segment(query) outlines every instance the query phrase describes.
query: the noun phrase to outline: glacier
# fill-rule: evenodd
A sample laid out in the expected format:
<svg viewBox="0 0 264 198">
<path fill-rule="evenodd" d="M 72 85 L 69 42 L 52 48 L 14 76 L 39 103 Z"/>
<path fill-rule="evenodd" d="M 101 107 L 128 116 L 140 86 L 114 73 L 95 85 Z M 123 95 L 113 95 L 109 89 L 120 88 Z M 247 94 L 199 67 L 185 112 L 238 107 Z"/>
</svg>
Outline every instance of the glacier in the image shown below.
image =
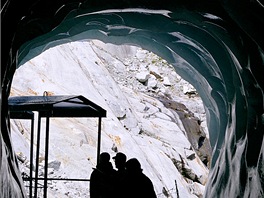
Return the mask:
<svg viewBox="0 0 264 198">
<path fill-rule="evenodd" d="M 123 45 L 119 46 L 107 44 L 94 40 L 89 42 L 85 41 L 72 42 L 51 48 L 28 62 L 16 70 L 12 84 L 10 96 L 21 95 L 41 95 L 45 91 L 50 95 L 63 95 L 80 94 L 93 101 L 107 110 L 107 117 L 102 119 L 101 151 L 108 151 L 112 157 L 119 151 L 124 152 L 128 158 L 136 157 L 140 160 L 142 168 L 152 181 L 158 197 L 177 197 L 176 190 L 182 197 L 198 197 L 203 195 L 208 175 L 208 169 L 211 157 L 211 148 L 208 149 L 209 142 L 207 138 L 198 144 L 199 139 L 207 136 L 206 128 L 205 113 L 201 99 L 197 95 L 189 96 L 184 93 L 190 90 L 194 90 L 193 87 L 176 74 L 173 67 L 152 53 L 133 46 Z M 50 118 L 49 164 L 61 164 L 54 170 L 49 169 L 49 178 L 83 178 L 88 179 L 96 163 L 97 143 L 97 119 L 85 118 Z M 28 140 L 31 134 L 30 122 L 11 119 L 11 136 L 14 143 L 14 149 L 18 155 L 22 174 L 28 174 L 29 154 L 29 147 Z M 87 182 L 67 182 L 63 181 L 54 181 L 48 185 L 48 196 L 61 197 L 65 194 L 69 197 L 89 197 L 89 188 Z M 41 134 L 40 155 L 41 160 L 39 172 L 43 174 L 45 150 L 44 145 L 45 135 L 44 130 Z M 137 79 L 142 72 L 150 76 L 144 84 Z M 170 80 L 171 86 L 167 85 L 169 83 L 161 80 L 166 77 Z M 43 190 L 39 189 L 38 195 L 40 196 Z M 200 119 L 201 125 L 197 124 Z"/>
<path fill-rule="evenodd" d="M 192 84 L 202 98 L 206 111 L 210 141 L 213 148 L 213 157 L 208 180 L 204 197 L 263 197 L 264 145 L 263 137 L 264 129 L 263 90 L 264 83 L 263 50 L 263 20 L 263 4 L 259 1 L 198 1 L 144 1 L 140 2 L 132 1 L 81 1 L 53 2 L 41 0 L 36 3 L 10 0 L 4 2 L 1 9 L 2 54 L 1 67 L 1 158 L 0 171 L 1 197 L 25 197 L 19 170 L 10 138 L 10 133 L 7 103 L 10 92 L 12 80 L 16 68 L 48 49 L 59 44 L 86 39 L 97 39 L 107 43 L 136 45 L 153 52 L 169 62 L 184 79 Z M 185 60 L 179 63 L 178 59 Z"/>
</svg>

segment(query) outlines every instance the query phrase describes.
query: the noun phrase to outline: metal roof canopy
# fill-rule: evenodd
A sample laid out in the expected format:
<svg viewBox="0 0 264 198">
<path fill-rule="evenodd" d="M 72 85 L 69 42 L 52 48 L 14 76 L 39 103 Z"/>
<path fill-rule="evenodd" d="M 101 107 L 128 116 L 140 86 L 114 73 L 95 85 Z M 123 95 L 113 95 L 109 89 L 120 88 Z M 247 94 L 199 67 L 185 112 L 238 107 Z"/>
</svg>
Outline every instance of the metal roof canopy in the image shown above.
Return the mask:
<svg viewBox="0 0 264 198">
<path fill-rule="evenodd" d="M 9 110 L 13 113 L 17 112 L 36 111 L 40 112 L 42 117 L 47 117 L 45 116 L 54 117 L 106 117 L 106 110 L 105 110 L 96 104 L 92 102 L 86 98 L 80 95 L 78 96 L 71 95 L 69 96 L 21 96 L 9 97 L 8 104 L 9 102 Z"/>
<path fill-rule="evenodd" d="M 34 126 L 34 115 L 33 111 L 39 112 L 38 117 L 38 129 L 37 138 L 36 159 L 35 182 L 35 192 L 34 194 L 37 198 L 37 190 L 38 180 L 44 179 L 44 197 L 47 197 L 47 185 L 48 177 L 47 179 L 48 167 L 49 129 L 49 117 L 99 117 L 98 130 L 98 137 L 97 160 L 97 164 L 98 162 L 100 153 L 101 133 L 101 118 L 106 116 L 106 110 L 97 105 L 86 98 L 80 95 L 71 95 L 47 96 L 19 96 L 9 97 L 8 102 L 9 110 L 11 119 L 31 119 L 31 135 L 30 158 L 30 197 L 32 197 L 32 182 L 33 160 Z M 44 178 L 38 178 L 38 171 L 39 161 L 38 161 L 40 149 L 40 142 L 41 120 L 44 116 L 46 119 L 46 129 L 45 152 L 45 157 Z"/>
</svg>

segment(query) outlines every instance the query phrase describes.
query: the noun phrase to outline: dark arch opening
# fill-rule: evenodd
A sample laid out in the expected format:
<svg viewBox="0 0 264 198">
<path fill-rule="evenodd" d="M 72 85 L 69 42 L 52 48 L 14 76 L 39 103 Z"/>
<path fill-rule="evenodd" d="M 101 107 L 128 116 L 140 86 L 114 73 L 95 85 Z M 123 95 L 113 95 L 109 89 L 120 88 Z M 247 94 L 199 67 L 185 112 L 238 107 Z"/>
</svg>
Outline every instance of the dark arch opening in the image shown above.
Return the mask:
<svg viewBox="0 0 264 198">
<path fill-rule="evenodd" d="M 45 32 L 49 32 L 22 45 L 18 59 L 19 63 L 27 53 L 29 49 L 35 49 L 40 51 L 31 53 L 31 57 L 52 46 L 69 41 L 79 40 L 83 38 L 97 39 L 116 44 L 128 43 L 140 46 L 159 55 L 175 67 L 181 76 L 191 83 L 197 90 L 206 106 L 209 126 L 211 144 L 214 148 L 214 156 L 212 164 L 211 177 L 208 186 L 215 189 L 214 193 L 207 191 L 207 195 L 220 194 L 225 190 L 230 192 L 233 187 L 240 189 L 238 194 L 247 192 L 250 184 L 243 179 L 249 177 L 245 170 L 249 167 L 254 167 L 258 169 L 261 163 L 261 148 L 263 137 L 263 80 L 261 76 L 263 61 L 261 57 L 263 53 L 262 46 L 258 35 L 250 37 L 243 30 L 234 23 L 219 5 L 207 5 L 203 8 L 191 6 L 187 9 L 183 7 L 174 8 L 172 12 L 163 12 L 147 10 L 133 11 L 120 10 L 94 13 L 87 9 L 77 9 L 79 4 L 74 3 L 59 10 L 54 5 L 56 16 L 53 24 L 49 24 L 44 15 L 36 20 L 22 22 L 21 28 L 30 28 L 22 31 L 21 35 L 17 35 L 13 48 L 18 49 L 25 37 L 24 33 L 33 33 L 29 37 Z M 4 95 L 8 95 L 10 83 L 14 70 L 15 61 L 11 58 L 12 63 L 2 85 Z M 240 183 L 232 184 L 232 177 L 228 176 L 230 172 L 235 172 L 240 168 Z M 177 56 L 182 57 L 186 62 L 184 67 L 177 65 Z M 69 10 L 73 10 L 56 28 L 50 31 L 50 27 L 56 26 Z M 234 156 L 239 158 L 241 161 L 236 168 L 231 160 Z M 263 193 L 259 187 L 257 193 Z M 8 139 L 4 134 L 4 140 Z"/>
<path fill-rule="evenodd" d="M 184 165 L 186 160 L 192 160 L 191 164 L 197 160 L 199 156 L 204 164 L 209 167 L 211 156 L 207 151 L 208 145 L 208 138 L 199 152 L 186 158 L 182 150 L 191 152 L 197 149 L 197 142 L 200 135 L 204 134 L 203 130 L 197 131 L 196 119 L 200 119 L 205 120 L 203 106 L 197 95 L 189 98 L 179 85 L 188 85 L 180 76 L 173 73 L 173 69 L 162 59 L 151 53 L 139 48 L 131 46 L 122 46 L 106 45 L 99 41 L 91 41 L 82 41 L 65 44 L 46 51 L 39 56 L 22 66 L 16 71 L 19 75 L 14 75 L 13 83 L 15 84 L 11 92 L 12 96 L 23 93 L 26 95 L 42 95 L 43 91 L 47 89 L 48 93 L 57 95 L 64 94 L 80 94 L 100 104 L 108 104 L 107 110 L 110 106 L 111 111 L 108 111 L 107 120 L 103 119 L 104 127 L 103 132 L 102 143 L 106 142 L 104 149 L 109 149 L 111 153 L 114 148 L 130 155 L 138 150 L 137 147 L 142 148 L 144 156 L 148 156 L 147 161 L 141 164 L 144 170 L 152 173 L 153 179 L 157 194 L 161 194 L 161 185 L 175 195 L 175 186 L 174 181 L 168 178 L 177 177 L 177 171 L 181 170 L 184 176 L 192 180 L 190 173 L 194 172 L 197 176 L 193 185 L 189 187 L 204 185 L 208 174 L 208 169 L 203 168 L 203 163 L 199 163 L 195 166 L 190 166 L 192 171 L 187 168 L 182 170 L 178 164 L 176 154 L 179 153 L 183 158 L 182 162 Z M 65 136 L 72 137 L 71 133 L 77 131 L 87 136 L 89 140 L 93 133 L 91 129 L 93 124 L 86 124 L 88 129 L 80 128 L 80 121 L 76 120 L 73 132 L 68 126 L 73 124 L 73 120 L 61 125 L 65 134 L 60 137 L 56 135 L 58 143 L 54 143 L 54 139 L 50 138 L 50 145 L 56 145 L 57 154 L 61 144 L 65 145 L 70 142 Z M 135 75 L 141 71 L 140 67 L 156 72 L 158 84 L 154 89 L 137 81 Z M 93 157 L 83 165 L 83 161 L 79 161 L 75 156 L 71 156 L 72 163 L 76 166 L 76 174 L 80 174 L 84 168 L 85 170 L 82 175 L 89 177 L 90 165 L 93 161 Z M 142 129 L 139 133 L 134 126 L 134 121 L 131 117 L 128 111 L 132 111 L 134 115 L 143 106 L 147 108 L 143 113 L 146 120 L 140 118 L 138 127 Z M 185 122 L 182 124 L 187 127 L 186 132 L 178 134 L 180 127 L 172 127 L 172 123 L 178 123 L 181 121 L 173 116 L 176 111 Z M 189 131 L 193 133 L 190 140 L 191 145 L 193 145 L 192 149 L 186 144 L 186 140 L 182 138 L 182 134 L 188 134 Z M 141 137 L 138 145 L 131 144 L 126 140 L 131 136 Z M 121 89 L 112 83 L 111 79 L 118 81 L 123 78 L 127 73 L 127 80 L 121 80 L 122 87 L 127 87 Z M 96 150 L 89 149 L 89 151 L 85 150 L 81 154 L 89 157 L 96 153 Z M 172 86 L 164 86 L 162 79 L 168 75 Z M 182 189 L 184 181 L 176 178 L 178 189 Z M 164 106 L 170 106 L 175 111 L 171 114 L 164 110 Z M 133 98 L 130 104 L 124 105 L 124 95 L 128 98 Z M 187 113 L 186 107 L 195 114 L 197 118 L 193 120 L 193 113 Z M 87 142 L 84 138 L 84 147 L 88 144 L 92 146 L 92 141 Z M 69 164 L 64 164 L 61 171 L 67 172 L 66 168 Z M 142 163 L 142 155 L 140 151 L 135 155 L 140 158 Z M 153 122 L 153 129 L 144 126 L 151 125 L 148 121 Z M 170 117 L 172 121 L 163 120 L 166 115 Z M 127 94 L 127 89 L 129 93 L 135 91 L 135 96 Z M 124 126 L 124 130 L 117 128 L 120 124 Z M 149 69 L 154 67 L 159 68 L 159 71 Z M 111 114 L 112 110 L 117 117 L 119 121 Z M 57 134 L 61 129 L 52 129 Z M 159 167 L 159 158 L 164 163 Z M 20 149 L 15 150 L 27 153 L 26 150 Z M 156 182 L 156 176 L 163 182 Z M 164 143 L 161 147 L 156 142 Z M 140 96 L 142 92 L 147 98 Z M 168 105 L 167 101 L 171 101 L 172 105 Z M 63 162 L 61 155 L 58 160 Z M 141 101 L 136 101 L 139 95 Z M 174 168 L 174 172 L 167 173 Z M 79 70 L 84 72 L 78 75 Z M 26 79 L 25 84 L 21 79 Z M 63 159 L 68 159 L 66 154 Z M 169 159 L 168 165 L 164 164 Z M 76 135 L 76 141 L 80 138 Z M 174 90 L 175 95 L 170 92 Z M 173 144 L 169 142 L 180 142 Z M 185 168 L 189 166 L 186 162 Z M 139 71 L 134 69 L 139 67 Z M 109 136 L 114 138 L 109 140 Z M 205 162 L 205 158 L 210 160 Z M 98 66 L 97 74 L 95 71 Z M 158 146 L 154 148 L 153 144 Z M 174 78 L 177 77 L 176 83 Z M 107 51 L 111 47 L 112 50 Z M 117 127 L 109 127 L 113 125 Z M 86 134 L 87 130 L 90 134 Z M 131 137 L 132 141 L 135 137 Z M 18 76 L 21 76 L 20 81 Z M 166 171 L 163 171 L 166 166 Z M 197 194 L 191 191 L 192 194 Z M 204 170 L 205 173 L 201 175 Z"/>
<path fill-rule="evenodd" d="M 214 157 L 211 164 L 214 165 L 225 136 L 226 128 L 228 122 L 230 103 L 235 94 L 236 86 L 233 82 L 235 77 L 240 75 L 234 67 L 241 67 L 241 63 L 236 62 L 232 56 L 239 57 L 240 56 L 239 48 L 242 44 L 238 37 L 231 32 L 239 30 L 235 27 L 234 29 L 219 16 L 203 12 L 197 13 L 184 9 L 180 12 L 176 14 L 165 10 L 156 11 L 135 9 L 136 10 L 121 10 L 105 11 L 90 13 L 76 13 L 69 17 L 58 26 L 50 32 L 33 40 L 21 47 L 18 59 L 21 64 L 45 50 L 56 45 L 76 40 L 87 39 L 98 39 L 107 43 L 120 44 L 128 44 L 140 46 L 155 53 L 166 60 L 176 68 L 179 74 L 196 88 L 206 107 L 208 118 L 211 145 L 214 147 Z M 180 58 L 184 59 L 184 64 L 177 64 Z M 163 24 L 163 29 L 158 28 L 159 24 Z M 237 97 L 243 97 L 241 92 Z M 245 124 L 245 120 L 238 120 Z M 225 31 L 230 33 L 225 35 Z M 21 60 L 26 55 L 28 56 Z"/>
</svg>

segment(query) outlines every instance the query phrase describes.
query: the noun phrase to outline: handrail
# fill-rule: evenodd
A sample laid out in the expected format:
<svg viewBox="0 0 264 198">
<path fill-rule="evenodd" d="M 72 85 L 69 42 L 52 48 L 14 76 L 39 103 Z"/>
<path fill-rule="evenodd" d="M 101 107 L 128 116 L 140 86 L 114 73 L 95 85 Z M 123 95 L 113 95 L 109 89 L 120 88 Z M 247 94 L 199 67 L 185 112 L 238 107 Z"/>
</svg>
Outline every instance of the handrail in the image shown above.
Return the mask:
<svg viewBox="0 0 264 198">
<path fill-rule="evenodd" d="M 38 180 L 59 180 L 74 181 L 90 181 L 90 179 L 84 179 L 70 178 L 38 178 Z M 33 180 L 36 178 L 22 177 L 23 181 L 28 181 Z"/>
</svg>

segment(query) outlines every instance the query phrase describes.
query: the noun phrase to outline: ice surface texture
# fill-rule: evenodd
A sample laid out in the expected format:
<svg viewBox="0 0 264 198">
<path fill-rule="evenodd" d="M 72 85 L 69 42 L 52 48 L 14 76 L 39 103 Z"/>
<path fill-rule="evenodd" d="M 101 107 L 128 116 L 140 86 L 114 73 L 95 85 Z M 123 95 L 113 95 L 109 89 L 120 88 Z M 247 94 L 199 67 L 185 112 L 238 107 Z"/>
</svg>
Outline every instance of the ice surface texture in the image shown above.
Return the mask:
<svg viewBox="0 0 264 198">
<path fill-rule="evenodd" d="M 1 78 L 2 92 L 1 111 L 2 117 L 1 121 L 0 180 L 1 190 L 0 197 L 23 197 L 24 191 L 16 161 L 10 140 L 8 122 L 7 101 L 14 72 L 17 67 L 49 48 L 64 43 L 84 39 L 98 39 L 107 43 L 136 45 L 153 52 L 165 59 L 176 68 L 177 73 L 194 86 L 203 100 L 207 114 L 207 120 L 211 144 L 213 148 L 213 160 L 205 197 L 254 197 L 263 196 L 264 169 L 263 160 L 264 147 L 263 140 L 264 122 L 263 99 L 264 74 L 263 53 L 264 44 L 263 37 L 263 6 L 259 2 L 249 1 L 238 2 L 239 6 L 233 1 L 229 3 L 216 1 L 210 3 L 203 1 L 196 3 L 187 0 L 183 3 L 168 0 L 162 1 L 141 2 L 133 1 L 69 1 L 65 2 L 40 0 L 36 3 L 10 0 L 3 4 L 2 17 L 2 51 Z"/>
</svg>

